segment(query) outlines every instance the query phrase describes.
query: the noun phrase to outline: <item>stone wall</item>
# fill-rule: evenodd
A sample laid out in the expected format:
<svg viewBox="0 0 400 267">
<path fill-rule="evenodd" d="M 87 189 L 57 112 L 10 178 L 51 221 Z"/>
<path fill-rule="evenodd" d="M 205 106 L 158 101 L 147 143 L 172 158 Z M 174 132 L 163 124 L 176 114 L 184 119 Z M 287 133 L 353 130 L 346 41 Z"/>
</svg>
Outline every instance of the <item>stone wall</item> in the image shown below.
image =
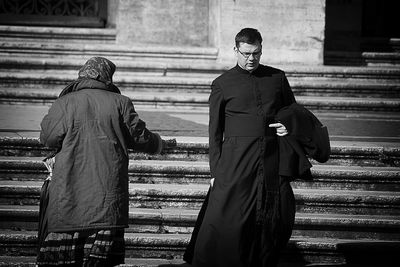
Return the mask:
<svg viewBox="0 0 400 267">
<path fill-rule="evenodd" d="M 118 0 L 116 27 L 118 31 L 117 40 L 118 44 L 185 46 L 214 47 L 219 48 L 219 62 L 234 62 L 233 48 L 235 35 L 243 27 L 253 27 L 259 29 L 264 39 L 262 60 L 266 63 L 277 64 L 282 63 L 323 64 L 323 54 L 325 19 L 325 0 L 304 0 L 298 1 L 276 0 L 143 0 Z"/>
<path fill-rule="evenodd" d="M 209 46 L 209 36 L 208 32 L 209 22 L 209 17 L 208 0 L 148 0 L 144 1 L 134 0 L 120 0 L 118 6 L 117 27 L 118 33 L 117 38 L 117 42 L 121 44 L 144 44 L 161 45 L 184 46 Z"/>
</svg>

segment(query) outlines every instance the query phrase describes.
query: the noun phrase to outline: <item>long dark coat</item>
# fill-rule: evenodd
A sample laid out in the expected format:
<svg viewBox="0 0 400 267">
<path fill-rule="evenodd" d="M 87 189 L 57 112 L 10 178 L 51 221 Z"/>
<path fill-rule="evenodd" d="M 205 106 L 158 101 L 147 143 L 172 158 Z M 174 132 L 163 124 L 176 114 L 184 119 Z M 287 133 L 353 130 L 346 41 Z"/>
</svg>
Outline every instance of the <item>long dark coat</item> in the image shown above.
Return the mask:
<svg viewBox="0 0 400 267">
<path fill-rule="evenodd" d="M 156 134 L 152 133 L 145 128 L 145 123 L 139 119 L 131 100 L 127 97 L 113 91 L 105 83 L 91 79 L 83 79 L 76 84 L 76 91 L 59 98 L 55 101 L 41 123 L 40 142 L 47 146 L 60 149 L 56 156 L 52 179 L 49 186 L 49 200 L 47 209 L 48 227 L 48 232 L 82 231 L 83 230 L 121 228 L 128 226 L 129 193 L 128 188 L 128 148 L 136 148 L 143 145 L 142 151 L 153 152 L 153 144 L 160 143 L 156 138 Z M 150 137 L 141 142 L 146 131 Z"/>
<path fill-rule="evenodd" d="M 283 71 L 268 66 L 260 65 L 252 74 L 237 66 L 231 69 L 213 81 L 211 88 L 210 103 L 209 140 L 210 171 L 215 180 L 214 185 L 211 190 L 206 212 L 196 242 L 193 261 L 193 266 L 219 267 L 224 266 L 234 267 L 265 266 L 269 264 L 276 264 L 279 249 L 286 244 L 290 237 L 294 221 L 295 206 L 293 192 L 288 181 L 278 175 L 279 162 L 278 143 L 275 129 L 270 129 L 267 125 L 274 122 L 274 118 L 278 110 L 295 102 L 293 94 Z M 279 215 L 279 229 L 274 228 L 279 240 L 267 248 L 263 244 L 260 227 L 269 227 L 261 217 L 261 224 L 257 223 L 269 193 L 277 193 L 278 199 L 275 212 Z"/>
</svg>

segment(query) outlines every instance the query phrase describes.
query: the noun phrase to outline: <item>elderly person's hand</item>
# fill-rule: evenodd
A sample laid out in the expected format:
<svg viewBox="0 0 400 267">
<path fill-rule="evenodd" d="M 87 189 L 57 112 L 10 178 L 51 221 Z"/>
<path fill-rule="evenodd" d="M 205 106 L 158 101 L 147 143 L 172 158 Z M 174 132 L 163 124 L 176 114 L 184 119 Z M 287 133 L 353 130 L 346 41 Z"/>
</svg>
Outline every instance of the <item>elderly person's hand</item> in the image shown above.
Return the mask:
<svg viewBox="0 0 400 267">
<path fill-rule="evenodd" d="M 269 127 L 274 128 L 276 128 L 276 133 L 277 135 L 282 137 L 283 136 L 287 135 L 288 133 L 287 129 L 286 128 L 283 124 L 279 123 L 272 123 L 274 124 L 269 124 Z"/>
<path fill-rule="evenodd" d="M 177 142 L 175 138 L 171 138 L 173 139 L 164 139 L 162 140 L 163 146 L 163 148 L 173 148 L 177 146 Z"/>
</svg>

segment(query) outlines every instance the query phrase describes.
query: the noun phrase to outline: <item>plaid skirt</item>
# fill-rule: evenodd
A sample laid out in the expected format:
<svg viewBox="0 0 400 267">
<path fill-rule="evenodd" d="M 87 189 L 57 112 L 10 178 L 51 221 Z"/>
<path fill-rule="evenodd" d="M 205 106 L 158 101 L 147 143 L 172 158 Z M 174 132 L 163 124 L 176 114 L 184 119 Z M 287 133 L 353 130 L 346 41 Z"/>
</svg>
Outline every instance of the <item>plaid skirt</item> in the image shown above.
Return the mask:
<svg viewBox="0 0 400 267">
<path fill-rule="evenodd" d="M 113 266 L 124 263 L 125 254 L 124 229 L 115 229 L 111 230 L 86 231 L 66 233 L 48 233 L 40 247 L 37 258 L 37 266 L 83 266 L 87 267 L 92 266 Z"/>
</svg>

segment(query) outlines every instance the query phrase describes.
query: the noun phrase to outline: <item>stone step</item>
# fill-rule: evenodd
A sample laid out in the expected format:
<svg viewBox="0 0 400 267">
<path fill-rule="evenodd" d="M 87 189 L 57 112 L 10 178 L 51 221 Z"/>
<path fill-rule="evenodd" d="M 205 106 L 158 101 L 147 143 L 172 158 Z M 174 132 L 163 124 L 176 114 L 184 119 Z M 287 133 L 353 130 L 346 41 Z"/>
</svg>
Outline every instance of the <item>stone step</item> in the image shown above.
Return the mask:
<svg viewBox="0 0 400 267">
<path fill-rule="evenodd" d="M 382 167 L 400 167 L 400 143 L 396 142 L 376 142 L 346 141 L 331 141 L 331 156 L 329 161 L 325 164 L 346 166 L 350 165 Z M 137 153 L 130 150 L 130 158 L 136 160 L 141 160 L 145 159 L 154 160 L 180 160 L 193 162 L 194 161 L 208 161 L 208 137 L 183 137 L 163 136 L 163 139 L 175 138 L 177 141 L 176 147 L 166 149 L 162 155 L 152 155 Z M 5 131 L 4 135 L 0 135 L 0 157 L 46 157 L 53 151 L 45 147 L 39 143 L 38 137 L 22 136 L 7 136 Z M 312 161 L 313 165 L 319 163 Z"/>
<path fill-rule="evenodd" d="M 72 43 L 76 46 L 75 50 L 79 50 L 79 46 L 85 46 L 84 54 L 108 56 L 107 49 L 96 49 L 99 44 L 109 44 L 115 47 L 116 29 L 99 29 L 77 28 L 47 27 L 40 27 L 6 26 L 0 25 L 0 36 L 6 45 L 2 45 L 3 49 L 12 48 L 5 53 L 12 53 L 14 47 L 25 55 L 28 51 L 32 51 L 34 55 L 46 53 L 50 56 L 56 57 L 60 55 L 60 47 L 68 46 Z M 394 53 L 390 55 L 384 54 L 377 55 L 372 52 L 359 53 L 356 57 L 361 58 L 357 61 L 362 61 L 366 64 L 371 65 L 385 65 L 396 66 L 398 63 L 398 53 Z M 77 54 L 70 51 L 64 53 L 69 56 Z M 398 39 L 392 38 L 391 43 L 398 41 Z M 115 53 L 120 57 L 126 57 L 127 55 L 120 56 L 120 53 Z M 158 48 L 159 52 L 166 49 L 164 48 Z M 142 55 L 141 60 L 147 57 Z M 335 57 L 328 55 L 328 58 Z M 397 44 L 391 44 L 395 46 Z M 64 50 L 68 50 L 66 47 Z"/>
<path fill-rule="evenodd" d="M 306 189 L 358 190 L 377 191 L 389 191 L 396 192 L 400 191 L 400 167 L 394 167 L 349 166 L 331 165 L 323 164 L 325 165 L 315 165 L 311 170 L 313 177 L 313 181 L 305 181 L 297 180 L 292 182 L 293 188 Z M 204 161 L 175 161 L 155 159 L 149 160 L 131 160 L 129 166 L 129 178 L 131 183 L 152 184 L 208 184 L 210 178 L 208 162 Z M 42 162 L 42 158 L 0 157 L 0 181 L 41 181 L 45 179 L 48 174 L 47 170 Z"/>
<path fill-rule="evenodd" d="M 74 59 L 79 58 L 89 58 L 95 56 L 99 56 L 108 58 L 113 61 L 118 60 L 130 60 L 151 61 L 155 59 L 166 62 L 173 60 L 188 62 L 195 60 L 207 62 L 208 60 L 213 62 L 217 59 L 218 53 L 218 49 L 213 47 L 182 47 L 174 46 L 128 45 L 101 43 L 59 43 L 35 42 L 28 42 L 24 40 L 20 41 L 4 41 L 0 42 L 0 55 L 13 56 L 51 58 L 53 57 Z"/>
<path fill-rule="evenodd" d="M 190 265 L 185 263 L 182 259 L 168 259 L 146 258 L 125 258 L 125 264 L 118 265 L 118 267 L 171 267 L 175 266 L 186 267 L 190 267 Z M 36 256 L 20 256 L 16 257 L 8 256 L 0 256 L 0 267 L 36 267 L 35 263 L 36 261 Z M 305 267 L 305 265 L 300 262 L 298 266 L 293 263 L 290 263 L 290 266 L 291 267 Z M 284 263 L 279 265 L 279 267 L 290 267 L 289 266 Z"/>
<path fill-rule="evenodd" d="M 187 264 L 181 259 L 174 259 L 170 260 L 166 259 L 147 259 L 129 258 L 125 258 L 125 264 L 117 265 L 120 267 L 178 267 L 190 267 L 191 265 Z M 35 256 L 21 256 L 17 258 L 13 257 L 4 256 L 0 256 L 0 266 L 3 267 L 35 267 Z M 338 263 L 309 263 L 288 261 L 283 258 L 280 263 L 278 263 L 277 267 L 314 267 L 318 266 L 329 267 L 364 267 L 365 265 L 356 264 Z M 372 263 L 367 265 L 370 267 L 396 267 L 396 264 L 387 263 L 383 266 L 382 263 Z"/>
<path fill-rule="evenodd" d="M 153 63 L 125 61 L 123 62 L 116 62 L 117 66 L 117 70 L 114 76 L 115 83 L 122 89 L 127 89 L 138 83 L 137 89 L 149 87 L 153 84 L 168 89 L 168 85 L 176 84 L 183 88 L 197 85 L 193 88 L 209 88 L 212 81 L 228 67 L 219 67 L 215 65 L 200 63 L 189 65 L 182 63 Z M 336 90 L 358 90 L 367 92 L 374 90 L 387 90 L 383 92 L 399 91 L 400 85 L 400 70 L 380 69 L 382 70 L 367 69 L 364 77 L 349 70 L 343 70 L 342 73 L 326 70 L 325 72 L 312 69 L 312 68 L 301 70 L 294 69 L 290 70 L 285 67 L 289 82 L 294 90 L 308 89 L 311 90 L 325 89 Z M 71 67 L 67 64 L 68 60 L 54 63 L 58 67 L 56 68 L 51 64 L 42 59 L 37 59 L 42 66 L 36 66 L 35 63 L 14 63 L 15 58 L 9 59 L 5 58 L 0 61 L 0 77 L 5 85 L 9 84 L 12 87 L 11 79 L 18 79 L 19 82 L 29 85 L 34 82 L 39 83 L 43 86 L 48 87 L 56 85 L 55 89 L 77 78 L 77 72 L 85 61 L 80 58 L 79 65 Z M 393 76 L 390 76 L 390 70 Z"/>
<path fill-rule="evenodd" d="M 349 97 L 303 96 L 296 96 L 296 101 L 313 111 L 332 111 L 339 112 L 343 111 L 350 112 L 372 111 L 377 112 L 400 112 L 400 100 L 396 98 L 371 98 Z M 167 108 L 198 110 L 206 110 L 208 106 L 209 93 L 195 93 L 197 92 L 182 93 L 178 88 L 174 91 L 169 90 L 161 91 L 146 90 L 138 92 L 132 91 L 122 91 L 123 94 L 131 98 L 134 102 L 136 106 L 143 108 Z M 31 89 L 28 87 L 20 89 L 0 89 L 0 104 L 36 104 L 38 105 L 50 104 L 58 97 L 60 90 L 36 89 Z"/>
<path fill-rule="evenodd" d="M 282 262 L 295 264 L 285 266 L 295 266 L 300 263 L 317 265 L 318 264 L 329 264 L 337 264 L 338 266 L 348 264 L 367 264 L 370 266 L 396 266 L 395 264 L 399 263 L 398 254 L 400 247 L 400 241 L 383 241 L 371 239 L 362 239 L 358 240 L 350 239 L 308 238 L 299 237 L 290 239 L 288 246 L 282 254 Z M 127 233 L 125 236 L 127 264 L 132 259 L 178 259 L 182 257 L 186 245 L 190 236 L 182 234 L 159 234 Z M 32 256 L 36 255 L 36 233 L 29 231 L 0 231 L 0 251 L 3 258 L 21 256 Z"/>
<path fill-rule="evenodd" d="M 400 67 L 400 52 L 364 52 L 363 51 L 362 56 L 368 66 L 396 66 Z"/>
<path fill-rule="evenodd" d="M 395 68 L 399 68 L 400 64 L 400 52 L 396 51 L 390 52 L 358 52 L 336 51 L 325 51 L 325 60 L 324 64 L 330 65 L 353 66 L 383 67 Z"/>
<path fill-rule="evenodd" d="M 39 42 L 44 43 L 53 42 L 58 44 L 58 45 L 66 43 L 104 43 L 114 44 L 116 40 L 116 29 L 110 28 L 88 28 L 54 27 L 45 27 L 41 26 L 37 27 L 27 26 L 0 25 L 0 37 L 3 42 Z"/>
<path fill-rule="evenodd" d="M 335 238 L 358 239 L 364 238 L 395 241 L 400 239 L 400 220 L 399 216 L 365 215 L 341 214 L 317 213 L 304 213 L 298 212 L 296 215 L 295 224 L 292 236 L 294 237 L 298 236 L 316 238 Z M 153 209 L 131 208 L 129 215 L 129 228 L 125 231 L 133 233 L 151 233 L 170 234 L 172 233 L 185 234 L 191 233 L 195 224 L 199 210 L 195 209 Z M 0 215 L 2 219 L 0 223 L 0 229 L 22 230 L 35 231 L 38 229 L 38 218 L 39 210 L 38 206 L 0 205 Z"/>
<path fill-rule="evenodd" d="M 361 41 L 360 51 L 371 52 L 400 52 L 399 47 L 400 49 L 400 38 L 376 37 L 363 37 Z"/>
<path fill-rule="evenodd" d="M 399 146 L 400 136 L 400 112 L 380 112 L 370 111 L 356 112 L 340 111 L 318 110 L 313 112 L 328 129 L 331 141 L 345 141 L 347 145 L 352 147 L 357 146 L 361 143 L 365 143 L 369 145 L 387 148 Z M 164 107 L 160 106 L 148 107 L 142 105 L 135 107 L 141 118 L 147 123 L 147 127 L 151 130 L 159 133 L 167 138 L 177 136 L 185 137 L 185 140 L 193 144 L 200 142 L 208 143 L 208 126 L 209 116 L 207 107 L 200 108 L 186 107 Z M 46 104 L 39 105 L 37 104 L 30 105 L 0 104 L 0 136 L 9 137 L 35 137 L 39 136 L 40 128 L 40 124 L 43 118 L 47 113 L 50 106 Z M 378 156 L 376 164 L 381 165 L 383 161 L 392 162 L 391 157 L 387 158 Z M 198 156 L 203 157 L 203 152 L 198 152 L 181 156 L 192 158 Z M 358 154 L 354 162 L 361 164 L 361 159 Z M 383 149 L 383 156 L 385 156 L 387 151 Z M 352 162 L 350 157 L 347 161 Z M 185 153 L 190 151 L 183 150 Z"/>
<path fill-rule="evenodd" d="M 393 50 L 393 51 L 400 52 L 400 38 L 390 38 L 389 43 Z"/>
<path fill-rule="evenodd" d="M 192 60 L 191 62 L 167 61 L 165 62 L 156 60 L 147 62 L 139 60 L 132 60 L 116 59 L 109 57 L 117 65 L 117 70 L 116 75 L 121 72 L 136 73 L 142 75 L 169 76 L 204 76 L 213 78 L 227 70 L 234 65 L 222 62 L 207 62 Z M 400 69 L 391 67 L 350 67 L 299 65 L 278 65 L 274 67 L 284 70 L 288 78 L 318 78 L 350 80 L 355 79 L 360 79 L 366 81 L 400 81 Z M 0 58 L 0 69 L 12 70 L 38 70 L 56 72 L 60 70 L 65 71 L 74 71 L 73 77 L 76 77 L 76 72 L 85 62 L 88 59 L 81 56 L 74 58 L 46 57 L 36 57 L 33 55 L 22 54 L 21 56 L 9 56 L 6 54 Z"/>
<path fill-rule="evenodd" d="M 400 195 L 398 192 L 382 191 L 369 191 L 322 189 L 294 188 L 298 212 L 321 213 L 325 212 L 330 213 L 357 214 L 386 215 L 400 215 Z M 131 183 L 129 190 L 131 207 L 159 209 L 164 208 L 200 208 L 209 187 L 207 184 L 147 184 Z M 6 181 L 2 180 L 0 184 L 0 204 L 5 205 L 37 205 L 39 202 L 39 196 L 42 182 L 32 181 Z"/>
<path fill-rule="evenodd" d="M 313 77 L 309 78 L 301 77 L 289 77 L 289 81 L 295 96 L 345 97 L 364 98 L 373 98 L 371 97 L 400 99 L 400 81 L 390 80 L 370 80 L 356 79 Z M 124 93 L 151 94 L 168 93 L 171 98 L 178 97 L 173 94 L 184 94 L 187 98 L 200 97 L 207 98 L 210 93 L 210 85 L 212 81 L 217 75 L 201 75 L 191 76 L 183 74 L 182 76 L 163 75 L 160 73 L 146 73 L 132 72 L 128 73 L 120 72 L 114 75 L 115 83 Z M 2 98 L 13 97 L 28 98 L 35 95 L 40 98 L 41 93 L 44 99 L 56 97 L 64 87 L 76 78 L 76 71 L 63 71 L 58 74 L 53 71 L 17 70 L 9 70 L 0 72 L 0 81 Z"/>
<path fill-rule="evenodd" d="M 168 55 L 165 52 L 170 50 L 170 47 L 154 47 L 150 53 L 148 49 L 147 50 L 140 47 L 133 48 L 131 47 L 113 44 L 105 44 L 99 43 L 91 44 L 88 42 L 82 44 L 70 42 L 66 43 L 49 43 L 46 39 L 42 40 L 38 39 L 32 40 L 27 32 L 20 31 L 9 35 L 21 36 L 26 35 L 26 38 L 20 39 L 20 41 L 16 41 L 8 37 L 4 30 L 0 29 L 0 34 L 6 37 L 0 46 L 0 53 L 7 55 L 35 57 L 65 57 L 69 58 L 78 56 L 81 57 L 102 56 L 110 58 L 111 60 L 122 59 L 133 59 L 148 60 L 155 57 L 160 59 L 164 58 L 185 59 L 189 59 L 190 57 L 179 55 L 185 48 L 178 48 L 174 56 Z M 347 55 L 347 59 L 353 57 L 361 64 L 365 62 L 364 64 L 372 66 L 397 66 L 399 59 L 399 53 L 395 52 L 391 53 L 364 52 L 362 53 L 357 53 L 351 56 Z M 65 30 L 57 30 L 52 36 L 58 38 L 62 39 L 69 35 L 72 40 L 79 40 Z M 206 53 L 201 53 L 202 56 L 197 55 L 196 59 L 205 58 L 216 60 L 217 48 L 206 48 L 213 51 L 214 56 L 209 57 L 205 57 Z M 343 53 L 331 52 L 327 55 L 330 61 L 344 57 Z M 37 33 L 37 38 L 46 38 L 46 30 Z M 88 38 L 85 34 L 85 30 L 81 29 L 82 34 L 80 38 Z M 98 28 L 98 32 L 96 37 L 102 33 Z"/>
<path fill-rule="evenodd" d="M 148 259 L 126 258 L 125 263 L 117 266 L 124 267 L 171 267 L 175 266 L 186 267 L 192 266 L 188 264 L 181 259 L 174 259 L 170 260 L 166 259 Z M 30 257 L 24 256 L 16 258 L 14 257 L 0 256 L 0 266 L 3 267 L 35 267 L 35 257 L 33 256 Z M 331 267 L 360 267 L 365 265 L 354 264 L 338 263 L 315 263 L 293 262 L 288 262 L 283 259 L 277 266 L 280 267 L 314 267 L 318 266 Z M 384 267 L 381 263 L 373 263 L 367 265 L 370 267 Z M 388 267 L 397 266 L 397 265 L 389 263 L 389 265 L 383 265 Z"/>
</svg>

